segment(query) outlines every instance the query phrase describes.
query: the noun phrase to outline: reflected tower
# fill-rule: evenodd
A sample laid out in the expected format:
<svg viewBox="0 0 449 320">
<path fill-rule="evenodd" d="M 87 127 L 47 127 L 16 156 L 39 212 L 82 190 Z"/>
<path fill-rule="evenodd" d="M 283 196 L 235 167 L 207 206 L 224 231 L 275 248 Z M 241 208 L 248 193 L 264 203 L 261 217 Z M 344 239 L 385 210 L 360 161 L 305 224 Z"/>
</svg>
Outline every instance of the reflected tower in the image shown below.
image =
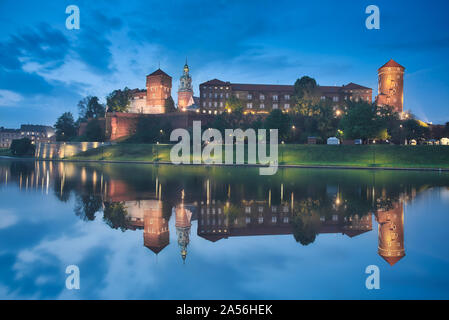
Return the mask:
<svg viewBox="0 0 449 320">
<path fill-rule="evenodd" d="M 144 210 L 144 245 L 155 253 L 157 254 L 165 248 L 169 243 L 169 232 L 168 221 L 163 217 L 162 204 L 160 201 L 151 200 L 153 201 L 148 201 L 148 206 Z"/>
<path fill-rule="evenodd" d="M 187 254 L 187 247 L 189 243 L 189 239 L 191 227 L 191 219 L 192 215 L 191 211 L 185 208 L 183 203 L 175 207 L 176 219 L 175 225 L 178 239 L 178 244 L 180 248 L 183 261 L 185 261 Z"/>
<path fill-rule="evenodd" d="M 386 210 L 377 210 L 376 219 L 378 223 L 378 254 L 392 266 L 405 256 L 404 243 L 404 219 L 403 204 L 402 201 L 396 203 L 392 209 Z"/>
</svg>

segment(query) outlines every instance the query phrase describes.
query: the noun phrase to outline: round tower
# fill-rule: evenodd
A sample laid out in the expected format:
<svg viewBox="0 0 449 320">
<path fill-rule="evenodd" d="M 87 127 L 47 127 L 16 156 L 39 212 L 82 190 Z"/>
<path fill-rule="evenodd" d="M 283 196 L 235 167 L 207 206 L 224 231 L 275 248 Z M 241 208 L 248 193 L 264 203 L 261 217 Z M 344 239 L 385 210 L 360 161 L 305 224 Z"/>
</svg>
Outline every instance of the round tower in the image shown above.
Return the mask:
<svg viewBox="0 0 449 320">
<path fill-rule="evenodd" d="M 404 241 L 404 222 L 403 203 L 399 202 L 394 208 L 386 211 L 379 210 L 376 215 L 376 219 L 378 223 L 378 254 L 392 266 L 405 256 Z"/>
<path fill-rule="evenodd" d="M 404 88 L 403 82 L 404 72 L 405 68 L 396 62 L 392 59 L 378 69 L 378 95 L 376 99 L 377 105 L 385 105 L 392 106 L 396 112 L 402 115 L 403 111 L 403 86 Z"/>
<path fill-rule="evenodd" d="M 186 60 L 185 66 L 184 64 L 183 74 L 180 78 L 180 83 L 178 93 L 178 106 L 179 110 L 184 111 L 188 107 L 194 103 L 193 98 L 192 78 L 191 77 L 189 73 L 189 67 Z"/>
</svg>

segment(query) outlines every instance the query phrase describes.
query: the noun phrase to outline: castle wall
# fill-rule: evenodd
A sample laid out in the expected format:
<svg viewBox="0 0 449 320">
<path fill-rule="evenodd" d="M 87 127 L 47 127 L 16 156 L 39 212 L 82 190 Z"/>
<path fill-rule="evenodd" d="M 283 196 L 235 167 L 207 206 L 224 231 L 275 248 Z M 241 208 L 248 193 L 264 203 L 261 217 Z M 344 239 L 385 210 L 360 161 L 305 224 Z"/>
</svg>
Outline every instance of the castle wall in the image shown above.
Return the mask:
<svg viewBox="0 0 449 320">
<path fill-rule="evenodd" d="M 135 133 L 139 120 L 143 118 L 155 118 L 162 122 L 167 121 L 171 124 L 172 128 L 182 128 L 186 129 L 193 126 L 193 121 L 201 121 L 204 127 L 213 121 L 214 117 L 210 115 L 204 115 L 196 113 L 186 112 L 174 112 L 176 113 L 158 114 L 143 114 L 121 113 L 106 113 L 106 136 L 109 141 L 115 141 L 129 136 Z"/>
</svg>

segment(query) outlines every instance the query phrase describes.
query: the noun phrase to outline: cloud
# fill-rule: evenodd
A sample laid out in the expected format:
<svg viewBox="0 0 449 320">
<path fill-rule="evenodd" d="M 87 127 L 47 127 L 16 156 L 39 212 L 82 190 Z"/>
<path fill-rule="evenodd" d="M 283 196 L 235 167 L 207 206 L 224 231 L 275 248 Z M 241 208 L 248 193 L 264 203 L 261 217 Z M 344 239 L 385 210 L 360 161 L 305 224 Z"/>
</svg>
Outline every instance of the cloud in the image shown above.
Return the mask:
<svg viewBox="0 0 449 320">
<path fill-rule="evenodd" d="M 18 220 L 18 218 L 9 211 L 1 210 L 0 211 L 0 229 L 5 229 L 11 226 L 16 224 Z"/>
<path fill-rule="evenodd" d="M 69 42 L 62 32 L 53 28 L 47 24 L 41 23 L 35 28 L 28 28 L 16 34 L 12 35 L 8 41 L 0 45 L 1 52 L 0 55 L 0 66 L 7 70 L 15 70 L 20 69 L 24 62 L 32 61 L 41 64 L 50 69 L 56 68 L 62 64 L 70 46 Z"/>
<path fill-rule="evenodd" d="M 6 90 L 0 90 L 0 106 L 8 106 L 15 105 L 20 101 L 24 98 L 20 95 L 12 91 Z"/>
</svg>

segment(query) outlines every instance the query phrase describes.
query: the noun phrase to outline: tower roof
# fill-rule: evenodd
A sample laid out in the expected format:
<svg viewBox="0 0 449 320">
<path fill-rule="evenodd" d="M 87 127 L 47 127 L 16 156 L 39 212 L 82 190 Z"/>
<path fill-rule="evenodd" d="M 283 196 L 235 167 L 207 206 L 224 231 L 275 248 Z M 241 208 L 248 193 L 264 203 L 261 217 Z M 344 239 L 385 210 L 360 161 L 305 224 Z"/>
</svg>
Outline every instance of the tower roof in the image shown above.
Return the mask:
<svg viewBox="0 0 449 320">
<path fill-rule="evenodd" d="M 404 69 L 406 68 L 396 62 L 392 59 L 391 58 L 388 62 L 381 67 L 380 66 L 379 70 L 386 67 L 398 67 Z"/>
<path fill-rule="evenodd" d="M 381 257 L 391 265 L 389 266 L 393 266 L 394 265 L 406 255 L 401 255 L 403 256 L 393 256 L 395 257 L 387 256 L 383 256 Z"/>
<path fill-rule="evenodd" d="M 159 68 L 160 69 L 158 69 L 152 73 L 148 75 L 150 76 L 154 76 L 161 75 L 165 76 L 170 77 L 169 75 Z"/>
</svg>

